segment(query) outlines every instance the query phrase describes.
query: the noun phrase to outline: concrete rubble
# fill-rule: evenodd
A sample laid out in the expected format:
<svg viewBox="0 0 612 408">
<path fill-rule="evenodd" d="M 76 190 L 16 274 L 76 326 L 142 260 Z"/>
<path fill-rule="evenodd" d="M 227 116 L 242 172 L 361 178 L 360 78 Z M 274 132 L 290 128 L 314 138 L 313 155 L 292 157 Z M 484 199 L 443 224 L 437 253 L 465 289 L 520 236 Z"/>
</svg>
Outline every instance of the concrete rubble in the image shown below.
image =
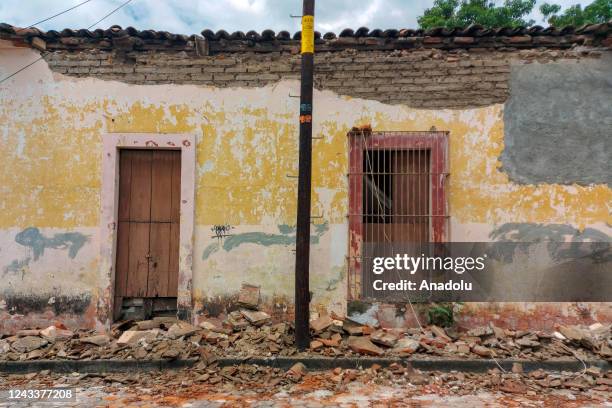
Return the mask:
<svg viewBox="0 0 612 408">
<path fill-rule="evenodd" d="M 312 340 L 308 351 L 300 352 L 293 346 L 293 324 L 286 322 L 274 323 L 269 315 L 257 309 L 252 301 L 249 307 L 231 312 L 223 322 L 211 319 L 201 321 L 197 326 L 169 317 L 160 317 L 143 321 L 126 321 L 113 325 L 109 334 L 86 331 L 71 332 L 64 327 L 53 326 L 41 329 L 25 330 L 0 338 L 0 361 L 54 360 L 105 360 L 116 359 L 159 360 L 196 359 L 195 367 L 180 371 L 188 374 L 166 374 L 177 381 L 154 382 L 156 392 L 175 391 L 186 384 L 221 385 L 228 389 L 264 389 L 268 392 L 310 381 L 316 377 L 317 388 L 336 390 L 356 381 L 409 384 L 416 387 L 444 387 L 447 392 L 462 395 L 482 389 L 517 395 L 549 395 L 562 391 L 582 396 L 588 391 L 593 398 L 607 399 L 612 389 L 612 372 L 590 367 L 579 373 L 549 373 L 542 370 L 525 372 L 520 364 L 515 364 L 510 371 L 490 370 L 487 374 L 423 372 L 413 369 L 410 364 L 410 358 L 439 359 L 513 358 L 527 360 L 576 359 L 585 360 L 602 359 L 611 361 L 610 347 L 612 342 L 611 326 L 593 325 L 589 327 L 561 326 L 553 333 L 501 329 L 490 325 L 462 332 L 431 325 L 422 329 L 388 329 L 363 325 L 344 317 L 322 315 L 311 321 Z M 305 357 L 309 356 L 346 357 L 372 356 L 404 358 L 404 364 L 395 363 L 384 369 L 376 364 L 366 369 L 337 369 L 311 374 L 301 362 L 287 370 L 253 365 L 219 367 L 216 359 L 221 356 L 238 358 L 281 356 Z M 131 384 L 149 375 L 114 374 L 68 376 L 66 380 L 71 384 L 90 381 L 110 387 L 114 384 Z M 7 377 L 24 379 L 24 375 Z"/>
<path fill-rule="evenodd" d="M 422 329 L 388 329 L 363 325 L 344 317 L 323 315 L 311 321 L 312 339 L 309 350 L 300 353 L 293 345 L 293 331 L 291 322 L 274 323 L 266 312 L 255 310 L 252 302 L 250 309 L 243 308 L 230 313 L 223 322 L 211 319 L 202 321 L 196 326 L 172 317 L 159 317 L 143 321 L 127 321 L 115 324 L 110 333 L 98 333 L 86 330 L 73 332 L 63 327 L 52 326 L 41 329 L 22 330 L 13 335 L 5 335 L 0 337 L 0 360 L 13 361 L 49 359 L 154 359 L 197 358 L 204 352 L 231 357 L 304 356 L 310 355 L 331 357 L 364 355 L 364 356 L 472 359 L 483 358 L 510 358 L 540 361 L 563 358 L 587 360 L 600 359 L 611 361 L 612 357 L 612 338 L 610 326 L 596 324 L 589 327 L 571 326 L 559 326 L 554 333 L 501 329 L 491 325 L 462 332 L 431 325 Z"/>
<path fill-rule="evenodd" d="M 371 327 L 342 316 L 322 314 L 311 320 L 311 341 L 309 350 L 300 353 L 293 345 L 292 322 L 273 322 L 270 315 L 258 309 L 259 287 L 244 284 L 239 301 L 239 309 L 231 312 L 222 322 L 217 319 L 205 319 L 194 325 L 169 317 L 156 317 L 150 320 L 121 322 L 113 325 L 109 333 L 99 333 L 92 330 L 71 331 L 61 325 L 19 331 L 12 335 L 0 335 L 0 361 L 61 360 L 162 360 L 190 359 L 198 362 L 189 370 L 193 375 L 179 383 L 222 384 L 229 387 L 280 387 L 305 381 L 309 376 L 318 375 L 322 386 L 336 389 L 354 381 L 402 381 L 415 386 L 446 385 L 455 393 L 470 392 L 477 389 L 495 390 L 511 394 L 540 393 L 544 390 L 570 390 L 577 393 L 585 391 L 607 393 L 612 389 L 612 372 L 585 366 L 584 372 L 552 374 L 539 370 L 525 373 L 521 364 L 515 364 L 509 372 L 491 370 L 487 375 L 464 373 L 422 373 L 410 367 L 410 359 L 471 359 L 510 358 L 535 361 L 561 359 L 596 360 L 612 360 L 612 342 L 611 327 L 597 323 L 589 326 L 560 326 L 552 333 L 504 329 L 490 325 L 462 332 L 437 326 L 408 329 Z M 404 358 L 405 364 L 394 363 L 384 370 L 376 364 L 365 370 L 346 370 L 338 368 L 326 373 L 309 373 L 301 362 L 286 370 L 247 365 L 221 368 L 216 362 L 219 356 L 240 358 L 282 356 L 355 357 L 364 356 Z M 70 377 L 68 381 L 77 382 L 87 377 L 103 384 L 123 383 L 128 384 L 143 377 L 118 374 Z M 161 389 L 178 385 L 171 381 L 160 384 Z"/>
<path fill-rule="evenodd" d="M 348 345 L 351 350 L 355 352 L 360 354 L 367 355 L 380 356 L 384 354 L 383 350 L 371 342 L 368 337 L 360 336 L 350 336 L 348 340 Z"/>
<path fill-rule="evenodd" d="M 242 285 L 238 300 L 238 304 L 246 308 L 254 309 L 256 310 L 258 306 L 260 298 L 260 287 L 254 285 L 246 284 L 246 283 Z"/>
</svg>

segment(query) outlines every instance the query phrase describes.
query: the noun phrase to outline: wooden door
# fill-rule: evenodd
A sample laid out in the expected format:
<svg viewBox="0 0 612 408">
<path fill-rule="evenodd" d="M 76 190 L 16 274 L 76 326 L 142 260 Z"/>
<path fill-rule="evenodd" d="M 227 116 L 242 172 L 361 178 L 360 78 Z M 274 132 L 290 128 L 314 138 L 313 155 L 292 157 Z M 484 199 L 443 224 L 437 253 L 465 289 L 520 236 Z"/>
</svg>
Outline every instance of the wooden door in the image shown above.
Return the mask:
<svg viewBox="0 0 612 408">
<path fill-rule="evenodd" d="M 118 228 L 115 290 L 116 303 L 121 303 L 121 297 L 139 297 L 148 298 L 177 296 L 179 260 L 180 180 L 181 157 L 180 151 L 168 150 L 120 150 Z"/>
</svg>

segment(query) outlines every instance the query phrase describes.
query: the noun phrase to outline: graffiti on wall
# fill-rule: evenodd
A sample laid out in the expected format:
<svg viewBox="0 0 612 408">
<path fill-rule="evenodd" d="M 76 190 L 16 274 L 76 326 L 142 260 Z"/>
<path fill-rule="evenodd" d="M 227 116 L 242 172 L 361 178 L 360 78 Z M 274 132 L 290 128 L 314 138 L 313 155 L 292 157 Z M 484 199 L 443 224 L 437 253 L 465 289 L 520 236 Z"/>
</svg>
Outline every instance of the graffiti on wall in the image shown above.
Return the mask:
<svg viewBox="0 0 612 408">
<path fill-rule="evenodd" d="M 231 231 L 234 227 L 229 224 L 224 224 L 222 225 L 214 225 L 211 229 L 211 231 L 216 235 L 213 237 L 221 239 L 227 236 L 229 236 Z"/>
<path fill-rule="evenodd" d="M 249 232 L 227 236 L 222 243 L 218 242 L 213 243 L 206 247 L 203 252 L 202 259 L 205 260 L 221 249 L 228 252 L 244 244 L 252 244 L 261 245 L 266 247 L 276 245 L 287 246 L 294 245 L 296 240 L 295 227 L 284 225 L 278 225 L 279 233 L 277 234 L 258 232 Z M 329 223 L 314 225 L 314 233 L 311 234 L 310 244 L 318 244 L 321 236 L 329 230 Z"/>
<path fill-rule="evenodd" d="M 54 249 L 67 250 L 69 258 L 74 259 L 80 250 L 89 239 L 86 235 L 76 232 L 57 233 L 50 237 L 44 236 L 37 227 L 29 227 L 15 235 L 15 242 L 27 248 L 29 255 L 24 258 L 13 260 L 9 265 L 4 268 L 4 274 L 23 272 L 25 268 L 29 265 L 31 261 L 37 261 L 44 253 L 46 249 Z"/>
<path fill-rule="evenodd" d="M 54 234 L 50 239 L 41 234 L 38 228 L 34 227 L 30 227 L 25 229 L 16 235 L 15 240 L 18 243 L 31 249 L 34 261 L 38 260 L 44 253 L 45 249 L 68 249 L 68 255 L 71 259 L 75 258 L 79 251 L 87 241 L 89 237 L 77 232 L 71 232 Z"/>
</svg>

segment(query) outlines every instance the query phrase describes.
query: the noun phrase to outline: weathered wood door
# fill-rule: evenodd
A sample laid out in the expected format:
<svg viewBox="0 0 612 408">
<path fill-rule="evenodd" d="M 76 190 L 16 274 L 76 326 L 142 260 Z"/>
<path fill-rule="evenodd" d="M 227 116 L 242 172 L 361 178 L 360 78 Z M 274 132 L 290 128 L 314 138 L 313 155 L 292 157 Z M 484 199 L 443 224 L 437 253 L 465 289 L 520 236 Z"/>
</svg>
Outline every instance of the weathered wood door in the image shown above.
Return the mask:
<svg viewBox="0 0 612 408">
<path fill-rule="evenodd" d="M 121 298 L 128 297 L 152 298 L 157 297 L 177 297 L 179 262 L 180 178 L 181 158 L 180 151 L 168 150 L 120 150 L 120 175 L 115 292 L 116 301 L 121 302 Z"/>
</svg>

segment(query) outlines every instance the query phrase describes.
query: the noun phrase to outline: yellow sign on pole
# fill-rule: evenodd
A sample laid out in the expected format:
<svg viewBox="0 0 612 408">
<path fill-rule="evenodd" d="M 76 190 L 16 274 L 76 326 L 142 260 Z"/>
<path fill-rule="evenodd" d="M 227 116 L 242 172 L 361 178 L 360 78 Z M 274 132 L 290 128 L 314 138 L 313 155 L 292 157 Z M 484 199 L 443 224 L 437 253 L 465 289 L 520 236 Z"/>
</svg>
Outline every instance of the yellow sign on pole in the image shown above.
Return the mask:
<svg viewBox="0 0 612 408">
<path fill-rule="evenodd" d="M 302 17 L 301 45 L 301 53 L 314 53 L 314 16 L 310 15 L 306 15 Z"/>
</svg>

